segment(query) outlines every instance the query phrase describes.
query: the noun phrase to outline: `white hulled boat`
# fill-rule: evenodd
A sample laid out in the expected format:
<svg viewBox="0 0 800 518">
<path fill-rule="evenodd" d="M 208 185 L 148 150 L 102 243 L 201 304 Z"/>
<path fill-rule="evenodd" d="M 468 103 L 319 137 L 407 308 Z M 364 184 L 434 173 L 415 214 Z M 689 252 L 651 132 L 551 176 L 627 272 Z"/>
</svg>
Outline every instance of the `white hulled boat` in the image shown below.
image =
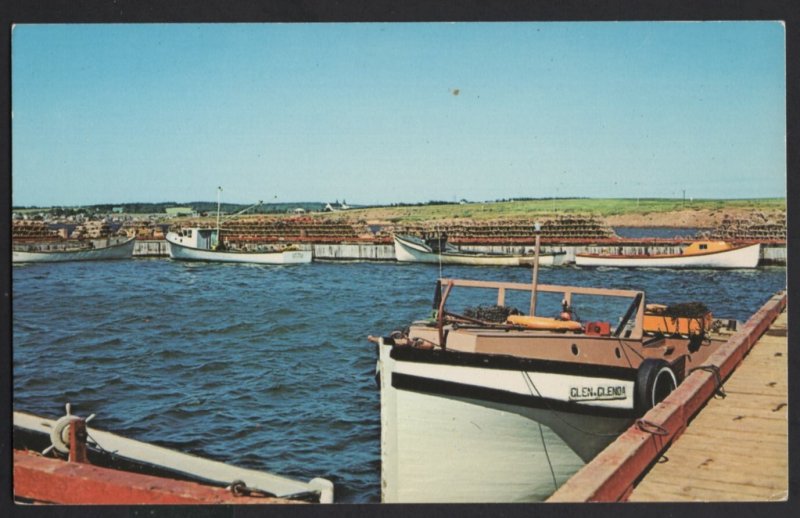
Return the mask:
<svg viewBox="0 0 800 518">
<path fill-rule="evenodd" d="M 760 244 L 735 246 L 723 241 L 699 241 L 690 244 L 678 254 L 629 255 L 613 254 L 576 254 L 575 259 L 577 266 L 642 267 L 689 268 L 757 268 L 760 256 Z"/>
<path fill-rule="evenodd" d="M 460 250 L 447 242 L 446 236 L 436 236 L 429 239 L 421 239 L 413 236 L 399 235 L 394 235 L 395 256 L 398 262 L 406 262 L 494 266 L 509 266 L 530 265 L 534 256 L 518 254 L 497 254 L 483 253 Z M 539 259 L 539 265 L 549 266 L 562 264 L 566 255 L 563 251 L 558 253 L 540 254 Z"/>
<path fill-rule="evenodd" d="M 126 237 L 116 238 L 110 238 L 95 239 L 83 241 L 71 241 L 28 244 L 14 244 L 12 251 L 12 263 L 43 262 L 56 262 L 128 259 L 132 257 L 136 237 L 130 238 Z"/>
<path fill-rule="evenodd" d="M 239 484 L 248 490 L 288 499 L 303 500 L 321 503 L 333 503 L 334 485 L 324 478 L 315 478 L 305 482 L 266 472 L 243 468 L 120 436 L 110 432 L 87 427 L 85 448 L 89 464 L 125 472 L 149 474 L 172 479 L 189 480 L 212 486 L 228 487 Z M 49 419 L 18 411 L 13 412 L 14 444 L 15 449 L 41 451 L 43 456 L 61 458 L 72 456 L 76 445 L 70 444 L 71 428 L 79 418 L 71 413 L 68 403 L 67 414 L 56 420 Z M 158 503 L 160 487 L 152 487 L 153 501 L 144 499 L 141 503 Z M 84 483 L 85 497 L 89 498 L 92 493 L 91 480 L 85 479 Z M 88 423 L 95 415 L 81 421 Z"/>
<path fill-rule="evenodd" d="M 178 232 L 169 232 L 166 236 L 170 258 L 178 260 L 268 264 L 295 264 L 310 263 L 312 259 L 312 252 L 307 250 L 289 249 L 265 252 L 229 249 L 223 246 L 219 239 L 219 230 L 208 228 L 186 228 Z"/>
<path fill-rule="evenodd" d="M 387 502 L 528 502 L 544 500 L 652 406 L 658 403 L 683 380 L 690 367 L 700 365 L 724 340 L 710 337 L 707 330 L 691 337 L 647 336 L 643 325 L 645 304 L 643 292 L 543 285 L 450 279 L 440 279 L 435 293 L 433 318 L 413 323 L 407 331 L 370 339 L 378 344 L 378 370 L 381 398 L 382 501 Z M 477 288 L 476 293 L 495 293 L 494 308 L 508 310 L 505 302 L 515 291 L 531 297 L 534 315 L 536 292 L 556 293 L 563 297 L 565 310 L 577 299 L 604 297 L 631 300 L 617 327 L 613 329 L 609 321 L 578 322 L 563 310 L 560 318 L 505 314 L 498 320 L 455 313 L 445 307 L 455 288 Z"/>
</svg>

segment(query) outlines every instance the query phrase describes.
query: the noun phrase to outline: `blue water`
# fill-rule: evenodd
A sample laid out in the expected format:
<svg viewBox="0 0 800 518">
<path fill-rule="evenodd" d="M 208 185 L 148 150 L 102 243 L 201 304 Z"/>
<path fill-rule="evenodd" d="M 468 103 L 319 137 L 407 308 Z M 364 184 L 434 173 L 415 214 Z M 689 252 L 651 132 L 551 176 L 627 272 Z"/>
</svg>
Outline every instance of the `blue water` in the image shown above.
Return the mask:
<svg viewBox="0 0 800 518">
<path fill-rule="evenodd" d="M 657 238 L 670 239 L 675 238 L 692 239 L 701 229 L 697 228 L 667 227 L 614 227 L 614 232 L 619 236 L 623 238 Z"/>
<path fill-rule="evenodd" d="M 320 475 L 335 482 L 338 502 L 378 502 L 380 498 L 380 397 L 374 381 L 376 348 L 365 339 L 370 334 L 386 334 L 430 313 L 434 283 L 439 271 L 437 266 L 387 263 L 319 263 L 295 266 L 267 266 L 181 263 L 163 259 L 142 259 L 127 261 L 25 265 L 13 267 L 13 381 L 15 409 L 50 417 L 62 415 L 64 402 L 72 402 L 74 414 L 97 414 L 94 427 L 239 465 L 307 480 Z M 704 301 L 716 315 L 745 320 L 778 290 L 785 288 L 785 268 L 773 267 L 747 271 L 692 271 L 561 268 L 541 268 L 539 282 L 645 290 L 649 301 L 663 303 Z M 529 268 L 445 267 L 444 276 L 530 282 Z M 558 311 L 558 301 L 544 297 L 538 302 L 541 314 Z M 577 307 L 584 320 L 595 309 Z"/>
</svg>

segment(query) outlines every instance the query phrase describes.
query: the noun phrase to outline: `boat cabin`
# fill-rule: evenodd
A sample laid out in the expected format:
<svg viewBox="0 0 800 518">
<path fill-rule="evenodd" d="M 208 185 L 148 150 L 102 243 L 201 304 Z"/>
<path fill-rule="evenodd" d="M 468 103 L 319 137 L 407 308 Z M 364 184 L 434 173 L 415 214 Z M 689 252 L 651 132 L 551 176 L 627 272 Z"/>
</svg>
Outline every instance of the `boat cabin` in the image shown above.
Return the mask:
<svg viewBox="0 0 800 518">
<path fill-rule="evenodd" d="M 655 332 L 645 329 L 645 297 L 642 291 L 549 285 L 539 285 L 533 290 L 529 284 L 455 279 L 440 279 L 435 292 L 431 319 L 413 322 L 405 338 L 394 342 L 399 345 L 406 343 L 414 347 L 459 353 L 486 354 L 575 363 L 586 363 L 635 368 L 646 358 L 658 358 L 673 362 L 685 356 L 692 362 L 702 362 L 714 349 L 706 332 L 699 333 Z M 486 292 L 497 309 L 508 307 L 512 293 L 523 295 L 522 300 L 531 302 L 531 312 L 513 314 L 492 322 L 480 317 L 447 309 L 447 303 L 456 299 L 454 287 Z M 543 311 L 555 311 L 553 318 L 536 314 L 536 299 Z M 573 308 L 588 319 L 582 320 L 570 312 Z M 616 318 L 601 318 L 610 311 L 620 317 Z M 556 308 L 555 301 L 563 301 Z"/>
<path fill-rule="evenodd" d="M 725 251 L 733 248 L 730 244 L 724 241 L 698 241 L 692 243 L 683 250 L 684 255 L 702 254 Z"/>
<path fill-rule="evenodd" d="M 176 240 L 178 244 L 189 247 L 205 250 L 211 250 L 216 249 L 219 243 L 218 229 L 214 228 L 182 228 L 177 234 Z"/>
</svg>

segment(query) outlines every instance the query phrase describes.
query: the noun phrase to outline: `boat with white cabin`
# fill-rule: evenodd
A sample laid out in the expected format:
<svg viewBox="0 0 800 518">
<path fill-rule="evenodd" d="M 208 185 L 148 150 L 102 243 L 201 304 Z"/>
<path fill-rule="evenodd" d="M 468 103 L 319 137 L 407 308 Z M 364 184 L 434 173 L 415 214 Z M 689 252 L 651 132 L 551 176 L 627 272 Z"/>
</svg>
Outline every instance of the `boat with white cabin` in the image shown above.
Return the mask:
<svg viewBox="0 0 800 518">
<path fill-rule="evenodd" d="M 575 261 L 577 266 L 639 267 L 690 268 L 754 268 L 758 266 L 760 255 L 760 243 L 736 246 L 723 241 L 697 241 L 682 249 L 680 254 L 646 254 L 634 255 L 612 254 L 575 254 Z"/>
<path fill-rule="evenodd" d="M 436 284 L 432 315 L 388 336 L 369 338 L 377 344 L 381 411 L 382 502 L 397 503 L 466 503 L 543 501 L 636 420 L 675 389 L 692 369 L 700 366 L 725 340 L 704 326 L 690 335 L 665 334 L 656 328 L 645 330 L 645 294 L 639 291 L 536 284 L 535 276 L 532 284 L 442 278 Z M 453 310 L 447 304 L 453 300 L 466 301 L 488 294 L 491 311 Z M 616 326 L 616 317 L 582 322 L 576 316 L 578 305 L 594 313 L 612 308 L 623 313 Z M 561 312 L 553 318 L 535 313 L 537 297 L 562 300 Z M 508 302 L 532 300 L 529 314 L 520 314 Z"/>
<path fill-rule="evenodd" d="M 132 258 L 136 238 L 124 236 L 82 240 L 53 241 L 40 243 L 14 243 L 12 250 L 12 263 L 28 263 L 51 262 L 113 260 L 128 259 Z"/>
<path fill-rule="evenodd" d="M 232 248 L 219 240 L 219 228 L 182 228 L 179 232 L 169 232 L 165 237 L 168 247 L 170 257 L 175 260 L 267 264 L 303 264 L 312 262 L 312 252 L 308 250 L 301 250 L 294 247 L 288 247 L 281 250 L 263 251 Z"/>
<path fill-rule="evenodd" d="M 400 262 L 408 262 L 442 264 L 454 264 L 484 266 L 511 266 L 530 265 L 533 260 L 533 255 L 484 253 L 459 249 L 447 242 L 447 235 L 443 233 L 424 239 L 407 235 L 394 235 L 395 258 Z M 543 266 L 561 265 L 566 257 L 566 252 L 539 254 L 539 264 Z"/>
<path fill-rule="evenodd" d="M 224 242 L 221 237 L 221 197 L 222 187 L 218 187 L 217 202 L 217 215 L 216 228 L 202 228 L 198 227 L 182 228 L 177 232 L 168 232 L 165 237 L 170 258 L 177 260 L 263 264 L 304 264 L 312 262 L 312 252 L 308 250 L 301 250 L 295 246 L 285 246 L 279 249 L 263 250 L 263 245 L 251 249 L 249 244 L 241 248 Z M 234 217 L 263 203 L 260 201 L 230 217 Z"/>
</svg>

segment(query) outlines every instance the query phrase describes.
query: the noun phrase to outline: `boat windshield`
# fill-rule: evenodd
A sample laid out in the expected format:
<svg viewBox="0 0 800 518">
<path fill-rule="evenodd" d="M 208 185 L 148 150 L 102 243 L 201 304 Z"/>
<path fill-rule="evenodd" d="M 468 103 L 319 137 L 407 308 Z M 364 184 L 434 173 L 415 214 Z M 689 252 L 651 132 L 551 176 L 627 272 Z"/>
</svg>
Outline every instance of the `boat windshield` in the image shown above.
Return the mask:
<svg viewBox="0 0 800 518">
<path fill-rule="evenodd" d="M 434 315 L 440 323 L 448 319 L 458 321 L 461 316 L 475 324 L 504 324 L 510 315 L 531 315 L 531 307 L 535 316 L 559 320 L 568 320 L 582 322 L 608 322 L 615 336 L 641 337 L 644 303 L 644 293 L 631 290 L 617 290 L 551 285 L 537 285 L 536 300 L 532 301 L 532 284 L 450 279 L 441 279 L 437 285 L 433 307 Z"/>
</svg>

